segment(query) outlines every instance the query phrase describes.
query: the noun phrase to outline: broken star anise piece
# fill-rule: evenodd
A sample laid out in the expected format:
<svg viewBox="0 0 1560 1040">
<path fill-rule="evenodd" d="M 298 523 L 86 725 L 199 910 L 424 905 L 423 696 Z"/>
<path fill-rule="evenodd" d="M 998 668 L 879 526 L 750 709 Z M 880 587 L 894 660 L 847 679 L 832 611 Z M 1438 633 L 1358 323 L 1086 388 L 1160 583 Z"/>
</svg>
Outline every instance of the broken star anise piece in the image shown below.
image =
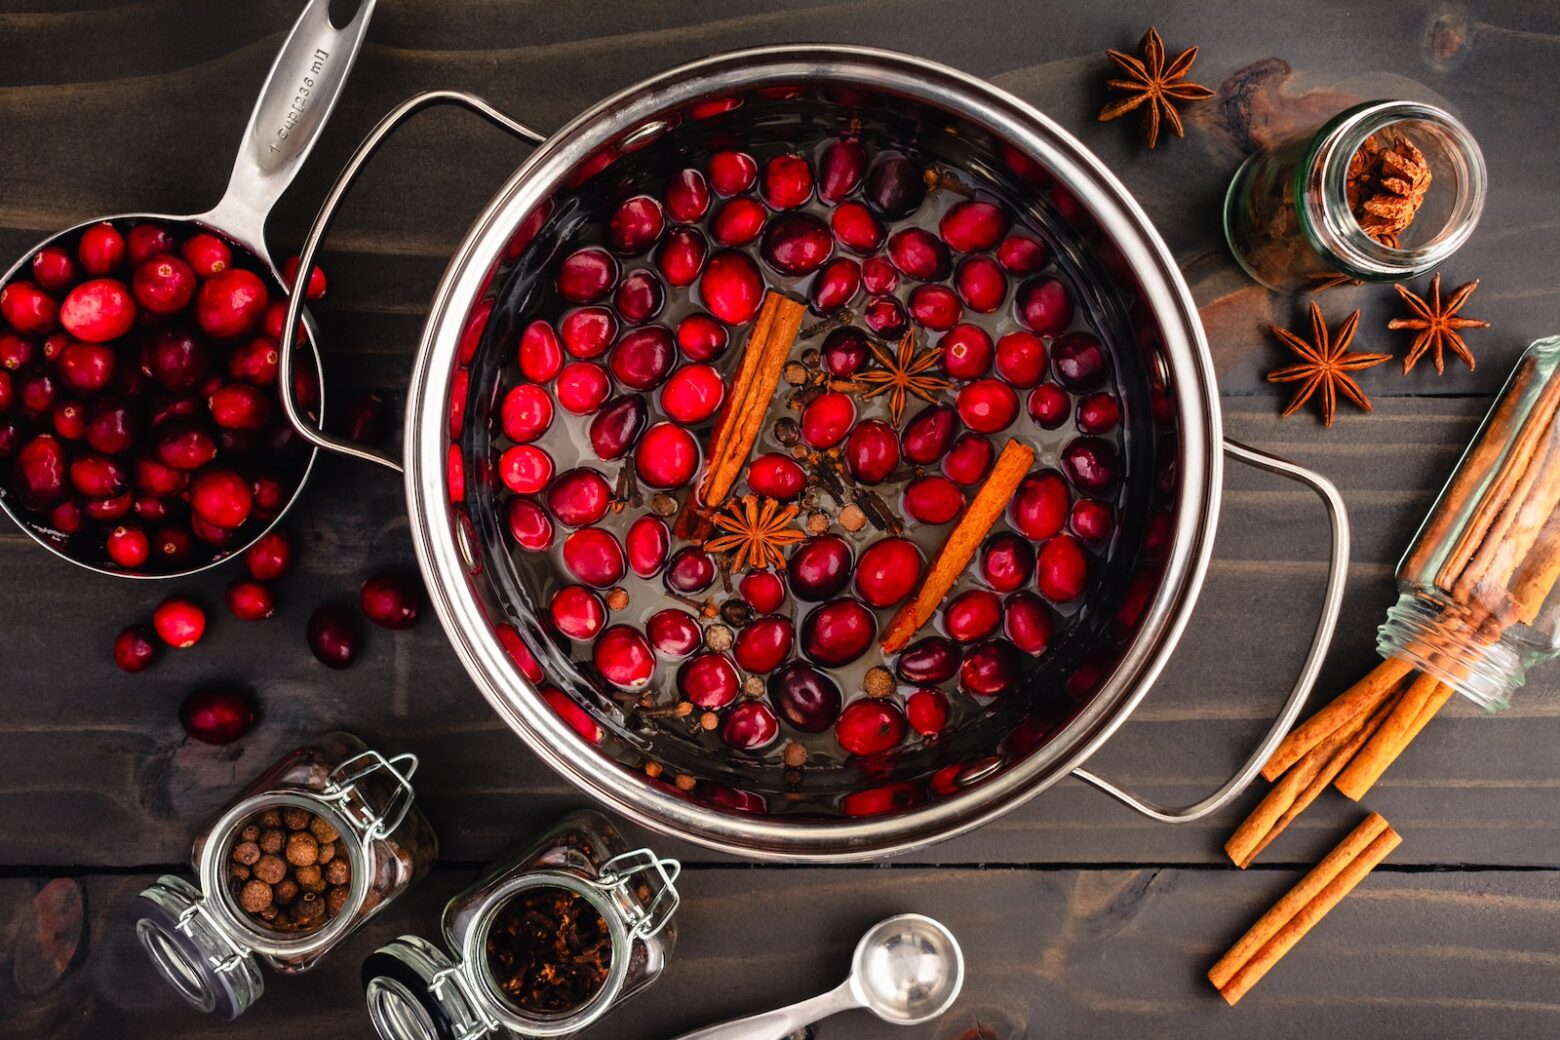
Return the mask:
<svg viewBox="0 0 1560 1040">
<path fill-rule="evenodd" d="M 1438 272 L 1432 279 L 1428 302 L 1401 284 L 1393 286 L 1414 313 L 1416 317 L 1391 319 L 1387 327 L 1392 330 L 1409 329 L 1418 331 L 1402 366 L 1406 375 L 1427 351 L 1431 351 L 1437 375 L 1444 373 L 1443 351 L 1449 348 L 1473 370 L 1477 363 L 1458 330 L 1469 328 L 1488 328 L 1490 323 L 1480 320 L 1461 317 L 1457 314 L 1478 286 L 1478 281 L 1474 280 L 1456 289 L 1444 303 L 1441 298 L 1440 277 Z"/>
<path fill-rule="evenodd" d="M 1346 199 L 1362 230 L 1388 248 L 1399 248 L 1399 236 L 1414 220 L 1432 181 L 1432 173 L 1423 153 L 1407 138 L 1397 137 L 1389 146 L 1376 136 L 1366 140 L 1351 158 L 1346 174 Z"/>
<path fill-rule="evenodd" d="M 1348 349 L 1358 325 L 1360 312 L 1355 310 L 1331 336 L 1319 305 L 1312 301 L 1310 305 L 1313 343 L 1308 343 L 1289 331 L 1273 325 L 1272 331 L 1287 347 L 1302 358 L 1302 362 L 1275 370 L 1266 375 L 1269 382 L 1298 382 L 1302 384 L 1281 414 L 1286 417 L 1294 413 L 1320 390 L 1321 394 L 1323 424 L 1328 427 L 1333 426 L 1338 394 L 1342 394 L 1366 412 L 1372 411 L 1370 401 L 1349 373 L 1378 365 L 1390 360 L 1390 355 L 1377 353 L 1350 353 Z"/>
<path fill-rule="evenodd" d="M 1214 97 L 1215 92 L 1207 87 L 1185 80 L 1198 53 L 1198 46 L 1189 47 L 1166 66 L 1164 44 L 1156 28 L 1150 27 L 1140 43 L 1142 59 L 1111 49 L 1104 53 L 1128 78 L 1108 80 L 1110 89 L 1126 92 L 1128 96 L 1106 105 L 1099 113 L 1099 121 L 1115 120 L 1145 105 L 1142 123 L 1143 140 L 1150 150 L 1156 147 L 1162 118 L 1178 137 L 1184 137 L 1184 126 L 1173 102 L 1194 102 Z"/>
<path fill-rule="evenodd" d="M 915 353 L 913 333 L 907 333 L 899 342 L 896 352 L 892 355 L 874 341 L 868 340 L 869 349 L 881 367 L 857 373 L 856 382 L 867 387 L 862 396 L 869 399 L 888 392 L 890 418 L 895 427 L 901 422 L 906 408 L 908 394 L 932 403 L 938 391 L 949 389 L 952 383 L 929 372 L 941 359 L 943 352 L 941 347 Z"/>
<path fill-rule="evenodd" d="M 751 494 L 729 502 L 713 519 L 713 525 L 723 533 L 703 541 L 703 548 L 710 553 L 732 553 L 730 570 L 739 571 L 745 567 L 785 569 L 786 561 L 781 549 L 805 539 L 804 531 L 791 525 L 800 512 L 796 504 L 782 506 L 776 499 L 761 499 Z"/>
</svg>

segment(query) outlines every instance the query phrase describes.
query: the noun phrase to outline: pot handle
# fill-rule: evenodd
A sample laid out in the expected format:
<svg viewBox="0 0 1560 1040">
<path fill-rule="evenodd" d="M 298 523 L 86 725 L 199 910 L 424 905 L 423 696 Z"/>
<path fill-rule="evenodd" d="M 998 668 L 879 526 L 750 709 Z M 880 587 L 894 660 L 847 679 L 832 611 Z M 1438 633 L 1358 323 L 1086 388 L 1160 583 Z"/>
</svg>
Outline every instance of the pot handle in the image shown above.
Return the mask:
<svg viewBox="0 0 1560 1040">
<path fill-rule="evenodd" d="M 1172 808 L 1145 801 L 1086 769 L 1073 769 L 1072 775 L 1146 816 L 1164 823 L 1187 823 L 1215 813 L 1241 794 L 1250 784 L 1295 721 L 1316 680 L 1338 619 L 1349 559 L 1349 527 L 1344 504 L 1335 486 L 1321 475 L 1277 457 L 1226 439 L 1223 446 L 1227 455 L 1256 467 L 1303 483 L 1318 494 L 1326 508 L 1331 528 L 1331 549 L 1325 595 L 1308 655 L 1277 719 L 1251 756 L 1229 780 L 1207 798 L 1187 806 Z"/>
<path fill-rule="evenodd" d="M 312 271 L 317 250 L 336 217 L 341 203 L 364 166 L 388 137 L 412 116 L 427 108 L 448 104 L 466 108 L 532 146 L 542 144 L 545 136 L 500 112 L 478 96 L 458 91 L 444 90 L 415 94 L 390 111 L 365 137 L 329 190 L 300 250 L 299 272 Z M 310 424 L 296 400 L 291 378 L 280 379 L 282 405 L 287 418 L 300 435 L 320 449 L 380 465 L 399 473 L 404 470 L 401 461 L 392 455 L 328 434 Z M 291 293 L 279 353 L 281 372 L 291 372 L 305 293 Z"/>
</svg>

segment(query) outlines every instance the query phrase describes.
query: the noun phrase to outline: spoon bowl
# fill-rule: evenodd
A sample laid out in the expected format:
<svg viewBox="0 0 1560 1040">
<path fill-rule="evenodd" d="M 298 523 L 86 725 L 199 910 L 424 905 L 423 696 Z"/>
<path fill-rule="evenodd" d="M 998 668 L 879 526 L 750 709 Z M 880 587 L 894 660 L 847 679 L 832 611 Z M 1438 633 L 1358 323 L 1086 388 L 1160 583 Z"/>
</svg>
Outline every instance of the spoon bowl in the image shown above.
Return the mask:
<svg viewBox="0 0 1560 1040">
<path fill-rule="evenodd" d="M 952 933 L 938 921 L 919 914 L 905 914 L 886 919 L 871 928 L 860 940 L 853 956 L 852 985 L 863 1006 L 888 1022 L 905 1025 L 921 1024 L 942 1014 L 955 1001 L 962 988 L 964 965 L 961 948 Z"/>
</svg>

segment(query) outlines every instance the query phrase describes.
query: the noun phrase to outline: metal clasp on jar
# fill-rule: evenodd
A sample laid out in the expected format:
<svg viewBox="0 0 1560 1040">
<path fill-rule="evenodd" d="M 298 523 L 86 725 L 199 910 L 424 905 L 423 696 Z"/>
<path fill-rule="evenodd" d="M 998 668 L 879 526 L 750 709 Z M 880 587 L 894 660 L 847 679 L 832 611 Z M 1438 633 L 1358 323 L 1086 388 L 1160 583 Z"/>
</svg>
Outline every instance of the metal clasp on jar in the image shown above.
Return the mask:
<svg viewBox="0 0 1560 1040">
<path fill-rule="evenodd" d="M 365 839 L 371 841 L 383 838 L 394 832 L 405 819 L 412 806 L 414 794 L 410 781 L 420 762 L 414 754 L 404 753 L 388 760 L 375 750 L 366 750 L 342 762 L 333 770 L 319 796 L 322 801 L 336 804 L 347 818 L 362 828 Z M 394 786 L 382 806 L 376 807 L 358 787 L 358 783 L 381 769 L 394 779 Z"/>
<path fill-rule="evenodd" d="M 179 914 L 175 924 L 176 930 L 204 948 L 218 943 L 229 951 L 225 957 L 219 957 L 214 954 L 207 954 L 208 965 L 215 972 L 225 974 L 232 971 L 247 960 L 251 953 L 249 949 L 239 944 L 225 928 L 221 926 L 207 907 L 205 899 L 201 898 L 185 907 Z"/>
<path fill-rule="evenodd" d="M 632 904 L 641 908 L 627 918 L 631 937 L 648 938 L 654 936 L 668 925 L 680 903 L 680 897 L 674 884 L 681 872 L 681 862 L 671 858 L 661 858 L 649 848 L 642 848 L 617 856 L 603 864 L 598 877 L 589 884 L 608 893 L 622 893 L 630 898 Z M 652 891 L 648 901 L 639 900 L 630 889 L 631 881 L 642 875 Z"/>
</svg>

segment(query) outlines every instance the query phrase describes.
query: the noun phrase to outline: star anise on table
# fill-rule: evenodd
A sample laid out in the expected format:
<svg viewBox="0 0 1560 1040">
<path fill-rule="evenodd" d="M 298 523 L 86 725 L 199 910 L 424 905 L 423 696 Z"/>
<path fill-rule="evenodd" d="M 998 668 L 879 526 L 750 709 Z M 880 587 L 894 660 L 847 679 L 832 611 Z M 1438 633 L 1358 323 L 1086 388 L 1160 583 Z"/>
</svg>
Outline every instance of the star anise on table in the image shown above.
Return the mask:
<svg viewBox="0 0 1560 1040">
<path fill-rule="evenodd" d="M 909 394 L 932 403 L 938 391 L 950 389 L 950 381 L 928 373 L 941 359 L 944 350 L 940 347 L 916 353 L 913 333 L 907 333 L 900 341 L 895 352 L 891 354 L 873 340 L 868 340 L 869 349 L 881 367 L 859 372 L 855 378 L 857 383 L 868 387 L 862 395 L 865 400 L 885 393 L 889 394 L 889 409 L 892 422 L 896 427 L 902 421 Z"/>
<path fill-rule="evenodd" d="M 775 499 L 746 495 L 730 502 L 713 519 L 714 527 L 724 532 L 703 542 L 704 550 L 713 553 L 732 553 L 730 570 L 739 572 L 743 567 L 784 569 L 786 561 L 781 549 L 804 539 L 805 533 L 791 524 L 800 513 L 797 504 L 783 506 Z"/>
<path fill-rule="evenodd" d="M 1458 313 L 1479 285 L 1476 279 L 1456 289 L 1444 303 L 1441 298 L 1440 277 L 1438 272 L 1432 279 L 1428 301 L 1401 284 L 1393 286 L 1416 316 L 1409 318 L 1394 318 L 1387 324 L 1390 330 L 1409 329 L 1418 331 L 1403 364 L 1403 370 L 1406 375 L 1427 351 L 1432 351 L 1437 376 L 1444 372 L 1443 351 L 1448 348 L 1466 363 L 1471 371 L 1477 363 L 1458 330 L 1469 328 L 1488 328 L 1490 323 L 1480 320 L 1460 317 Z"/>
<path fill-rule="evenodd" d="M 1351 158 L 1345 177 L 1346 199 L 1362 230 L 1389 248 L 1398 248 L 1400 235 L 1414 220 L 1432 181 L 1432 173 L 1423 153 L 1409 140 L 1398 136 L 1389 146 L 1376 136 L 1366 140 Z"/>
<path fill-rule="evenodd" d="M 1319 305 L 1312 301 L 1310 308 L 1313 342 L 1309 343 L 1287 330 L 1273 326 L 1272 331 L 1284 344 L 1301 358 L 1302 362 L 1271 371 L 1266 377 L 1269 382 L 1301 382 L 1300 386 L 1282 413 L 1284 417 L 1290 416 L 1320 390 L 1324 426 L 1333 426 L 1338 395 L 1342 394 L 1366 412 L 1372 411 L 1370 401 L 1349 373 L 1379 365 L 1391 359 L 1391 355 L 1376 353 L 1352 353 L 1348 351 L 1359 322 L 1360 312 L 1355 310 L 1331 336 Z"/>
<path fill-rule="evenodd" d="M 1164 43 L 1156 28 L 1150 27 L 1140 43 L 1141 59 L 1110 48 L 1104 53 L 1128 78 L 1108 80 L 1110 89 L 1126 92 L 1128 96 L 1108 104 L 1099 112 L 1098 121 L 1110 121 L 1130 113 L 1146 104 L 1142 124 L 1143 139 L 1150 150 L 1156 147 L 1162 118 L 1178 137 L 1184 137 L 1184 127 L 1173 101 L 1191 102 L 1213 98 L 1215 91 L 1196 83 L 1185 81 L 1199 50 L 1196 46 L 1186 49 L 1166 66 Z"/>
</svg>

